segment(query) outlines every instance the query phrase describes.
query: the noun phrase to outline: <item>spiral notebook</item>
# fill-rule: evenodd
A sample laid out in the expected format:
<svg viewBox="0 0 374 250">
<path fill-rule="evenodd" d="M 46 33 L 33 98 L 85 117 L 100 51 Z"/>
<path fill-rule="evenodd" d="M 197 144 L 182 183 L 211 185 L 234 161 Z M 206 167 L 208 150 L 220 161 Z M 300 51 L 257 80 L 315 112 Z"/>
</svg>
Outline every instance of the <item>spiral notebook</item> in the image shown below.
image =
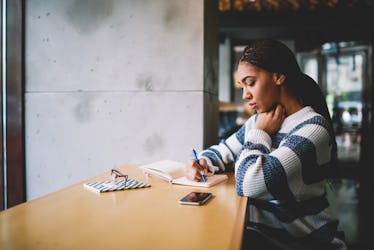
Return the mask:
<svg viewBox="0 0 374 250">
<path fill-rule="evenodd" d="M 132 179 L 128 179 L 127 181 L 123 180 L 109 181 L 93 182 L 85 183 L 83 184 L 86 189 L 99 193 L 107 192 L 124 190 L 151 187 L 151 185 L 150 184 L 139 181 Z"/>
</svg>

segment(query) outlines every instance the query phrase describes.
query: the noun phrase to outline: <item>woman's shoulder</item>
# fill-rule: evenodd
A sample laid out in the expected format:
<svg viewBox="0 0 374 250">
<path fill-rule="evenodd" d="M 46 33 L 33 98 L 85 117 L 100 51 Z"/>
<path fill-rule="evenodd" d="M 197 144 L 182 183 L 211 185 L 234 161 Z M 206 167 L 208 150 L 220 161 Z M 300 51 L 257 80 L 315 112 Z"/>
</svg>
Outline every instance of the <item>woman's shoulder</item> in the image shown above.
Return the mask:
<svg viewBox="0 0 374 250">
<path fill-rule="evenodd" d="M 290 116 L 286 118 L 283 125 L 282 126 L 281 131 L 284 132 L 290 131 L 294 131 L 308 125 L 320 125 L 327 128 L 329 127 L 328 122 L 322 115 L 316 112 L 315 112 L 313 108 L 309 106 L 306 106 Z"/>
<path fill-rule="evenodd" d="M 322 124 L 327 125 L 329 122 L 324 116 L 316 112 L 312 107 L 308 106 L 306 106 L 305 109 L 306 109 L 305 120 L 306 121 L 309 123 Z"/>
<path fill-rule="evenodd" d="M 310 120 L 317 120 L 326 121 L 326 120 L 322 115 L 318 113 L 310 106 L 305 106 L 290 117 L 290 120 L 297 123 L 297 120 L 299 123 L 302 122 Z"/>
</svg>

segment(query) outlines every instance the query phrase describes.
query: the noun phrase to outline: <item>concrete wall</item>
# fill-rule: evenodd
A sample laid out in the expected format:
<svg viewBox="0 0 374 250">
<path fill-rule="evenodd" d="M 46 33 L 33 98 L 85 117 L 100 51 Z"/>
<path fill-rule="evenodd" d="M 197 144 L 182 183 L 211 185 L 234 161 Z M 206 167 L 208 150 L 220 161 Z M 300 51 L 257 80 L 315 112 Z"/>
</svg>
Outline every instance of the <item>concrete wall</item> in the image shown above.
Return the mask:
<svg viewBox="0 0 374 250">
<path fill-rule="evenodd" d="M 138 164 L 165 159 L 185 161 L 191 157 L 191 147 L 198 149 L 215 142 L 217 136 L 217 116 L 218 93 L 216 81 L 218 44 L 217 37 L 217 7 L 215 1 L 196 0 L 192 1 L 158 0 L 27 0 L 26 5 L 26 37 L 25 50 L 26 70 L 25 117 L 27 192 L 28 200 L 35 198 L 124 164 Z"/>
</svg>

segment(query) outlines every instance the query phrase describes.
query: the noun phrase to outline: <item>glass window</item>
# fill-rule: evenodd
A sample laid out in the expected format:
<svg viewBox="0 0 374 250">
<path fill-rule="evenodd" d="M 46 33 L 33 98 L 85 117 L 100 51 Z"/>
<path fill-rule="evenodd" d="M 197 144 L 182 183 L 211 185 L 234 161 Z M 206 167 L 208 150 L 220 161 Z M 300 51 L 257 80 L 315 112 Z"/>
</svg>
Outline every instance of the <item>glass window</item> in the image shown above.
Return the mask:
<svg viewBox="0 0 374 250">
<path fill-rule="evenodd" d="M 358 192 L 360 183 L 355 177 L 358 172 L 358 168 L 360 160 L 361 140 L 363 89 L 366 80 L 364 76 L 367 74 L 367 66 L 366 56 L 368 52 L 368 47 L 351 43 L 328 43 L 323 45 L 319 51 L 299 53 L 298 57 L 303 71 L 318 82 L 322 88 L 326 96 L 326 100 L 333 123 L 336 136 L 338 151 L 338 171 L 337 176 L 330 180 L 330 185 L 328 185 L 326 191 L 332 208 L 340 222 L 340 227 L 345 233 L 347 242 L 349 247 L 354 247 L 358 242 Z"/>
</svg>

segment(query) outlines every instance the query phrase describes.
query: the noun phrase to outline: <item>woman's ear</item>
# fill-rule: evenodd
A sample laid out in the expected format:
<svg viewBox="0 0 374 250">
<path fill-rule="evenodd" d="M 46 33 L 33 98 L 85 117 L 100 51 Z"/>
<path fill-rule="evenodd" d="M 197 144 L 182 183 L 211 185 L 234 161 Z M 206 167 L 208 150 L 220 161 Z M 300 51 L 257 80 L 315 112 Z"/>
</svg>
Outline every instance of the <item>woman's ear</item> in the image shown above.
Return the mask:
<svg viewBox="0 0 374 250">
<path fill-rule="evenodd" d="M 277 76 L 276 84 L 278 85 L 282 85 L 284 82 L 286 78 L 286 76 L 284 74 L 278 73 Z"/>
</svg>

